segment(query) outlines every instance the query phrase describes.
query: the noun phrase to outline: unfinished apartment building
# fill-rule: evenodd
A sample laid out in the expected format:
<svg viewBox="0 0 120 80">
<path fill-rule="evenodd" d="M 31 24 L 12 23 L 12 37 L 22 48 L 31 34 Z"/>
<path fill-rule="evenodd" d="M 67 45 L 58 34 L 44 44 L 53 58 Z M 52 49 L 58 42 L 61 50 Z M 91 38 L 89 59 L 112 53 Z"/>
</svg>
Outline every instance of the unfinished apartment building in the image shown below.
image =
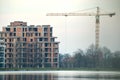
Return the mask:
<svg viewBox="0 0 120 80">
<path fill-rule="evenodd" d="M 2 39 L 3 37 L 6 45 L 5 54 L 5 67 L 8 68 L 35 68 L 33 67 L 37 68 L 41 68 L 50 67 L 55 68 L 59 67 L 59 42 L 56 42 L 55 39 L 57 37 L 53 37 L 53 28 L 49 25 L 45 25 L 39 26 L 41 25 L 35 26 L 33 25 L 27 26 L 27 24 L 26 22 L 18 21 L 13 21 L 15 22 L 11 22 L 7 27 L 3 27 L 3 30 L 0 32 Z"/>
</svg>

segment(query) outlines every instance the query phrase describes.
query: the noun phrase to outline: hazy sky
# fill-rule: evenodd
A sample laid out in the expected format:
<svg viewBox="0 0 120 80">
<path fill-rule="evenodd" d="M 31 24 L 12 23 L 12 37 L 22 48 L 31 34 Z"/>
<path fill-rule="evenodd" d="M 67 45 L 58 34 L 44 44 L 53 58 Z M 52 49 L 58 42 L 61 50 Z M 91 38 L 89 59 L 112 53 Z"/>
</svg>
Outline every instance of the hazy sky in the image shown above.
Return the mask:
<svg viewBox="0 0 120 80">
<path fill-rule="evenodd" d="M 54 32 L 54 36 L 56 36 L 58 37 L 57 41 L 60 41 L 60 53 L 72 53 L 78 49 L 83 49 L 83 50 L 87 49 L 90 44 L 94 44 L 95 42 L 95 17 L 84 16 L 70 17 L 64 18 L 66 17 L 49 17 L 44 15 L 49 12 L 72 12 L 94 7 L 98 6 L 101 8 L 101 12 L 114 12 L 117 14 L 111 18 L 110 16 L 100 17 L 100 46 L 106 46 L 113 51 L 120 50 L 120 0 L 0 0 L 0 31 L 2 28 L 2 26 L 6 26 L 10 24 L 9 23 L 17 20 L 18 21 L 23 21 L 28 22 L 28 25 L 39 25 L 50 24 L 53 28 Z M 94 13 L 96 9 L 94 9 L 90 11 Z"/>
</svg>

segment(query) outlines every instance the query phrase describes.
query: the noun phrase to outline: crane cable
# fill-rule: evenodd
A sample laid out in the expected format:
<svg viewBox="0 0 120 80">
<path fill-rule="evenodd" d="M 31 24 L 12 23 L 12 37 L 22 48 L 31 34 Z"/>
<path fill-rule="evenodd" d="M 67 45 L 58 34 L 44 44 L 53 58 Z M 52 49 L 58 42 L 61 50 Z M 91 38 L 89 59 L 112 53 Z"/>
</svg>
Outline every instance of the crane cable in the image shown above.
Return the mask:
<svg viewBox="0 0 120 80">
<path fill-rule="evenodd" d="M 86 11 L 94 9 L 96 9 L 96 7 L 92 7 L 92 8 L 83 9 L 70 12 L 70 13 L 75 12 L 79 12 Z"/>
<path fill-rule="evenodd" d="M 69 49 L 67 49 L 68 47 L 68 36 L 67 23 L 67 16 L 65 16 L 65 53 L 69 53 L 68 52 L 67 50 Z"/>
</svg>

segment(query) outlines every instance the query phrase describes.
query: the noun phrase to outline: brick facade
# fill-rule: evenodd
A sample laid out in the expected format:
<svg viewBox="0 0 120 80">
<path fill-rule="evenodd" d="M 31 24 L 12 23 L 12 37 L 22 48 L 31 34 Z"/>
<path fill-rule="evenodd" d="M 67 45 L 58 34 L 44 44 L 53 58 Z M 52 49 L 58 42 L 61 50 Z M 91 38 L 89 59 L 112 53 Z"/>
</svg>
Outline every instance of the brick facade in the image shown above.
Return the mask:
<svg viewBox="0 0 120 80">
<path fill-rule="evenodd" d="M 0 32 L 2 39 L 3 37 L 6 45 L 5 56 L 5 67 L 8 68 L 17 68 L 34 67 L 38 68 L 43 67 L 41 68 L 48 67 L 59 67 L 59 42 L 56 42 L 55 39 L 57 37 L 53 37 L 53 33 L 52 35 L 53 30 L 52 30 L 53 28 L 49 25 L 34 26 L 34 25 L 27 26 L 27 24 L 26 22 L 18 21 L 14 21 L 16 22 L 11 22 L 9 26 L 5 27 L 2 28 L 4 29 Z"/>
</svg>

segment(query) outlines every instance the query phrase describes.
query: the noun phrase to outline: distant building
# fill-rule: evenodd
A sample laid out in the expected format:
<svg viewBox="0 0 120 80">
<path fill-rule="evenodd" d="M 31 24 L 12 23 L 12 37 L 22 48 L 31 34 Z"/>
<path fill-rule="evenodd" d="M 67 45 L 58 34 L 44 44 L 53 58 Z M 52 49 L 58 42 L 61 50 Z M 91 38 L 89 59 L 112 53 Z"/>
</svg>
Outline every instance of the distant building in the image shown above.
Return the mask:
<svg viewBox="0 0 120 80">
<path fill-rule="evenodd" d="M 5 44 L 3 39 L 0 39 L 0 68 L 5 68 Z"/>
<path fill-rule="evenodd" d="M 19 68 L 34 67 L 38 68 L 43 67 L 41 68 L 48 67 L 59 67 L 59 42 L 56 42 L 55 39 L 57 37 L 53 37 L 52 29 L 54 29 L 49 25 L 45 25 L 39 26 L 41 25 L 35 26 L 33 25 L 27 26 L 27 24 L 26 22 L 18 21 L 14 21 L 16 22 L 11 22 L 7 27 L 3 27 L 3 29 L 0 33 L 1 37 L 4 38 L 5 44 L 6 44 L 5 57 L 5 67 L 8 68 Z"/>
</svg>

